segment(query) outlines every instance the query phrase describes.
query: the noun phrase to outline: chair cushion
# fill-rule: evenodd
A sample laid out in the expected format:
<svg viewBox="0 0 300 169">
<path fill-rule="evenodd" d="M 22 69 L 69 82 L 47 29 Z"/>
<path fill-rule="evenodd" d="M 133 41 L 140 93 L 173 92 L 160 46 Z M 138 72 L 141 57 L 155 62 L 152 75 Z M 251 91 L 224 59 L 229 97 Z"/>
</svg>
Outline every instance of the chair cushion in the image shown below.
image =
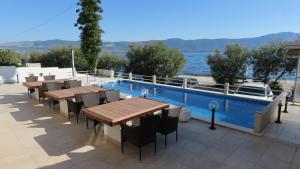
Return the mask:
<svg viewBox="0 0 300 169">
<path fill-rule="evenodd" d="M 140 126 L 140 118 L 136 118 L 134 119 L 133 119 L 129 121 L 126 122 L 126 124 L 127 126 L 138 127 Z"/>
</svg>

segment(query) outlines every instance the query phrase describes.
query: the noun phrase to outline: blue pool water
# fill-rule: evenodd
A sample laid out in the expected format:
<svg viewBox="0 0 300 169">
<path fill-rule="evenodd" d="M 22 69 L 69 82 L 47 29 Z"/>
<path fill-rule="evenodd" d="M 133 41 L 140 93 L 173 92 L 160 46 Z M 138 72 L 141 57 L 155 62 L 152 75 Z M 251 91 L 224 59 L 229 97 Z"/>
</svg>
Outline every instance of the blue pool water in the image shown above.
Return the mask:
<svg viewBox="0 0 300 169">
<path fill-rule="evenodd" d="M 124 93 L 130 94 L 136 96 L 141 96 L 141 89 L 148 89 L 149 91 L 148 97 L 157 100 L 170 103 L 175 105 L 182 106 L 182 105 L 191 110 L 193 116 L 198 117 L 205 120 L 209 120 L 211 117 L 211 113 L 208 106 L 211 101 L 216 101 L 220 104 L 216 112 L 216 120 L 236 125 L 250 129 L 254 129 L 254 118 L 256 110 L 261 110 L 265 108 L 269 102 L 265 101 L 253 100 L 242 98 L 235 97 L 231 96 L 226 96 L 222 94 L 216 94 L 199 91 L 195 91 L 165 86 L 122 80 L 122 81 L 106 83 L 102 86 L 105 88 L 119 90 Z"/>
</svg>

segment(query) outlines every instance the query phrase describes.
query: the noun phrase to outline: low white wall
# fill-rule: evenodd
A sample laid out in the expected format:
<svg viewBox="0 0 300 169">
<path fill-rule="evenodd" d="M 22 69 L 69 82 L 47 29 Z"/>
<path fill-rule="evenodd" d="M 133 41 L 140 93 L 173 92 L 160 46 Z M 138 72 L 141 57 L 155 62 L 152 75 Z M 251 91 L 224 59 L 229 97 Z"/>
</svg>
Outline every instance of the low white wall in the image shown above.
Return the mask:
<svg viewBox="0 0 300 169">
<path fill-rule="evenodd" d="M 44 75 L 55 75 L 56 77 L 56 79 L 67 78 L 71 78 L 72 76 L 72 68 L 67 68 L 49 67 L 45 68 L 37 67 L 24 67 L 6 66 L 0 66 L 0 83 L 16 83 L 18 78 L 19 80 L 19 82 L 25 82 L 25 77 L 30 76 L 28 75 L 32 74 L 39 77 L 39 80 L 44 80 L 43 77 Z M 40 73 L 44 74 L 43 75 L 43 76 L 40 76 Z"/>
<path fill-rule="evenodd" d="M 257 133 L 263 133 L 264 129 L 268 126 L 269 123 L 273 122 L 276 117 L 277 117 L 278 111 L 278 105 L 281 100 L 284 100 L 285 96 L 285 92 L 283 92 L 278 96 L 270 103 L 269 104 L 265 109 L 261 111 L 257 111 L 255 115 L 254 130 Z"/>
<path fill-rule="evenodd" d="M 112 70 L 98 69 L 97 70 L 97 75 L 108 77 L 110 77 L 112 73 Z"/>
</svg>

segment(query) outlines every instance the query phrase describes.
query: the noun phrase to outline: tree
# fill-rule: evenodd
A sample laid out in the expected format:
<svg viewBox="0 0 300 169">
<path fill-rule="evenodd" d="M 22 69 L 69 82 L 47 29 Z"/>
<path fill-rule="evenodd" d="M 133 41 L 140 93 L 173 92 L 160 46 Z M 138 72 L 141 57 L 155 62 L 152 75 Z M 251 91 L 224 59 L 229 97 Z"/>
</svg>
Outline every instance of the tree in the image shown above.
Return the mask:
<svg viewBox="0 0 300 169">
<path fill-rule="evenodd" d="M 98 63 L 97 68 L 101 69 L 105 69 L 110 70 L 120 71 L 125 69 L 127 63 L 127 59 L 119 56 L 115 54 L 111 53 L 103 53 L 99 59 Z"/>
<path fill-rule="evenodd" d="M 0 66 L 13 66 L 11 65 L 17 66 L 21 61 L 21 54 L 14 52 L 8 49 L 0 49 Z"/>
<path fill-rule="evenodd" d="M 251 63 L 253 66 L 253 72 L 254 72 L 253 76 L 256 78 L 262 79 L 262 81 L 266 84 L 270 83 L 272 78 L 274 78 L 274 81 L 272 82 L 273 86 L 277 85 L 278 80 L 284 76 L 285 74 L 290 73 L 295 69 L 297 63 L 295 59 L 291 59 L 287 58 L 286 51 L 280 44 L 269 44 L 271 45 L 267 45 L 263 46 L 257 50 L 258 49 L 253 49 L 251 53 Z"/>
<path fill-rule="evenodd" d="M 173 49 L 169 48 L 160 42 L 161 43 L 154 43 L 145 45 L 144 47 L 135 45 L 131 45 L 129 50 L 127 54 L 128 64 L 126 68 L 127 72 L 131 72 L 136 74 L 147 75 L 149 76 L 154 75 L 161 77 L 172 77 L 178 74 L 183 68 L 186 62 L 184 57 L 181 52 L 177 49 Z"/>
<path fill-rule="evenodd" d="M 40 63 L 44 67 L 56 67 L 65 68 L 72 67 L 72 62 L 71 51 L 74 50 L 74 52 L 75 58 L 74 58 L 76 70 L 87 70 L 89 67 L 87 62 L 81 51 L 78 47 L 72 46 L 67 46 L 65 47 L 48 49 L 50 50 L 47 52 L 35 51 L 31 52 L 30 57 L 30 62 L 36 63 Z"/>
<path fill-rule="evenodd" d="M 82 52 L 89 64 L 91 69 L 95 69 L 97 65 L 97 63 L 98 57 L 101 51 L 101 47 L 100 47 L 102 44 L 101 35 L 103 32 L 99 25 L 99 22 L 102 18 L 101 14 L 103 11 L 101 7 L 100 8 L 101 0 L 80 0 L 80 1 L 77 6 L 82 6 L 78 9 L 75 11 L 80 14 L 75 25 L 77 27 L 81 30 L 80 39 L 81 37 L 81 50 Z"/>
<path fill-rule="evenodd" d="M 237 81 L 239 79 L 245 75 L 247 68 L 247 62 L 249 54 L 247 50 L 247 49 L 242 47 L 237 44 L 233 44 L 235 45 L 229 45 L 225 47 L 224 55 L 222 55 L 220 51 L 216 49 L 215 53 L 208 56 L 208 62 L 207 62 L 210 67 L 212 76 L 215 80 L 218 83 L 225 84 L 223 83 L 235 84 Z"/>
</svg>

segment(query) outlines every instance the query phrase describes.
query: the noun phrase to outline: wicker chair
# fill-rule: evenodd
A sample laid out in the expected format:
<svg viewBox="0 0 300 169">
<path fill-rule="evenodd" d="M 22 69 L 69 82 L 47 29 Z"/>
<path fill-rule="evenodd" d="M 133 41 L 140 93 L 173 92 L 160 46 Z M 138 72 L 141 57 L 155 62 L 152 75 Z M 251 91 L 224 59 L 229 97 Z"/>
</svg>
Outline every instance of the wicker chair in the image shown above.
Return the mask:
<svg viewBox="0 0 300 169">
<path fill-rule="evenodd" d="M 159 124 L 158 132 L 164 135 L 165 135 L 165 148 L 167 145 L 167 135 L 173 132 L 176 132 L 176 143 L 178 139 L 178 125 L 179 117 L 182 107 L 173 107 L 175 108 L 171 108 L 163 109 L 161 117 L 160 126 Z"/>
<path fill-rule="evenodd" d="M 49 82 L 45 83 L 46 85 L 46 91 L 60 90 L 62 87 L 62 85 L 60 83 L 56 82 Z M 55 105 L 59 104 L 59 101 L 54 100 L 50 98 L 48 98 L 49 104 L 50 106 L 51 104 L 54 110 L 55 110 Z"/>
<path fill-rule="evenodd" d="M 116 101 L 119 101 L 120 99 L 120 91 L 114 90 L 106 90 L 105 93 L 106 98 L 106 102 L 108 103 Z"/>
<path fill-rule="evenodd" d="M 38 81 L 38 76 L 28 76 L 30 77 L 25 77 L 25 81 L 28 82 L 33 82 Z M 28 88 L 28 96 L 32 97 L 31 96 L 31 94 L 35 92 L 35 90 L 31 88 Z"/>
<path fill-rule="evenodd" d="M 129 126 L 125 124 L 121 123 L 121 148 L 122 154 L 124 151 L 124 142 L 129 142 L 134 145 L 138 147 L 139 147 L 139 158 L 140 162 L 141 160 L 142 147 L 148 144 L 153 142 L 154 144 L 154 152 L 156 152 L 156 134 L 158 127 L 160 119 L 160 117 L 158 116 L 153 116 L 155 115 L 151 116 L 141 117 L 140 122 L 140 126 L 136 127 Z"/>
<path fill-rule="evenodd" d="M 68 109 L 68 117 L 70 121 L 71 112 L 75 114 L 77 119 L 77 123 L 78 125 L 79 115 L 80 113 L 83 105 L 82 96 L 83 95 L 87 93 L 77 93 L 79 94 L 75 94 L 75 99 L 67 99 Z"/>
<path fill-rule="evenodd" d="M 47 80 L 45 81 L 50 80 L 55 80 L 55 75 L 47 75 L 49 76 L 44 76 L 44 80 Z"/>
<path fill-rule="evenodd" d="M 66 89 L 71 88 L 78 87 L 82 86 L 81 81 L 73 80 L 67 80 L 69 81 L 64 81 L 64 88 Z"/>
<path fill-rule="evenodd" d="M 46 83 L 42 83 L 42 86 L 38 87 L 39 99 L 39 103 L 40 101 L 40 100 L 42 97 L 45 102 L 45 97 L 44 92 L 48 91 L 47 90 L 47 86 Z"/>
<path fill-rule="evenodd" d="M 100 103 L 100 94 L 98 93 L 86 93 L 88 94 L 84 94 L 81 96 L 83 103 L 84 107 L 87 108 L 99 105 Z M 86 117 L 86 125 L 88 129 L 88 122 L 89 120 L 93 120 L 94 124 L 94 130 L 96 136 L 96 126 L 101 123 L 98 120 L 91 118 L 87 116 Z"/>
</svg>

